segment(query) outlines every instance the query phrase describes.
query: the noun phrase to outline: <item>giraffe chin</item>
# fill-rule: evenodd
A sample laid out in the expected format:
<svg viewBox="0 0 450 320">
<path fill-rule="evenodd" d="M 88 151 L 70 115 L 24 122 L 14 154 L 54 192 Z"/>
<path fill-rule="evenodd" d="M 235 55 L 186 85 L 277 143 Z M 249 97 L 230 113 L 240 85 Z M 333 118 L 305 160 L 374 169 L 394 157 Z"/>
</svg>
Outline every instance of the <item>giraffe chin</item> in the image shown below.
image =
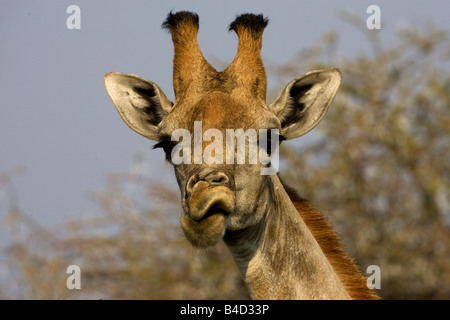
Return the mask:
<svg viewBox="0 0 450 320">
<path fill-rule="evenodd" d="M 187 239 L 193 246 L 201 248 L 205 248 L 216 245 L 223 237 L 225 234 L 226 229 L 225 224 L 226 219 L 224 214 L 220 213 L 214 213 L 206 217 L 199 221 L 196 221 L 189 217 L 185 215 L 181 217 L 181 223 L 182 229 Z"/>
</svg>

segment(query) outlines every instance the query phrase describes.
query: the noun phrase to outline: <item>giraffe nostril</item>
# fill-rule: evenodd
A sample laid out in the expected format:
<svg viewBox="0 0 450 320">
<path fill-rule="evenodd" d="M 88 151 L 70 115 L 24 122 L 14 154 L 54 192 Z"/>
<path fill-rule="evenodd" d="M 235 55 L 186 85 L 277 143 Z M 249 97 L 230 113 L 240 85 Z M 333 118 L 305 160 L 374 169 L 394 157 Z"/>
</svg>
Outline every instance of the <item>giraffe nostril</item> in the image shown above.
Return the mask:
<svg viewBox="0 0 450 320">
<path fill-rule="evenodd" d="M 188 193 L 192 192 L 193 189 L 195 185 L 198 181 L 199 179 L 197 174 L 194 174 L 194 175 L 190 177 L 186 185 L 186 189 Z"/>
<path fill-rule="evenodd" d="M 205 175 L 197 174 L 192 175 L 189 179 L 186 185 L 186 197 L 196 190 L 198 191 L 202 189 L 207 188 L 211 186 L 228 186 L 230 180 L 226 174 L 220 171 L 213 171 Z"/>
<path fill-rule="evenodd" d="M 211 184 L 224 184 L 228 183 L 229 180 L 227 175 L 221 172 L 212 172 L 204 178 L 204 180 Z"/>
</svg>

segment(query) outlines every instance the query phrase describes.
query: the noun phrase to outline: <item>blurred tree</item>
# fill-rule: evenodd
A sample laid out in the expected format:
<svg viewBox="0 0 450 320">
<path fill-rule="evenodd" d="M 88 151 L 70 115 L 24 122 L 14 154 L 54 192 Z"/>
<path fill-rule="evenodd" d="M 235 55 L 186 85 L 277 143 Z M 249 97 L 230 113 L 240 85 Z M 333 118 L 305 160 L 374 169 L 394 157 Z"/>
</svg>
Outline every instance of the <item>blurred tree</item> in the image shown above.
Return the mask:
<svg viewBox="0 0 450 320">
<path fill-rule="evenodd" d="M 341 234 L 343 242 L 364 273 L 368 265 L 378 265 L 381 269 L 381 297 L 389 299 L 418 298 L 450 299 L 450 293 L 450 125 L 450 78 L 449 65 L 450 49 L 447 33 L 426 26 L 423 32 L 411 29 L 401 31 L 396 46 L 384 49 L 375 32 L 368 32 L 371 53 L 353 58 L 338 56 L 338 34 L 327 34 L 318 45 L 300 52 L 285 65 L 268 67 L 269 75 L 277 77 L 280 88 L 272 88 L 277 92 L 288 80 L 310 70 L 332 66 L 339 67 L 343 74 L 343 83 L 327 115 L 317 129 L 305 138 L 282 144 L 282 175 L 285 181 L 294 186 L 319 209 L 327 213 Z M 16 200 L 11 196 L 7 220 L 14 234 L 24 224 L 30 233 L 16 238 L 12 245 L 2 248 L 2 275 L 6 275 L 0 282 L 0 298 L 55 299 L 91 298 L 120 299 L 245 299 L 248 295 L 233 260 L 223 244 L 205 251 L 196 251 L 184 240 L 178 220 L 180 214 L 179 191 L 174 187 L 133 173 L 111 175 L 107 190 L 94 195 L 102 210 L 98 216 L 75 221 L 53 228 L 42 228 L 19 208 Z M 68 290 L 66 286 L 66 267 L 75 263 L 81 267 L 81 290 Z M 7 190 L 12 176 L 5 174 L 0 177 L 0 192 Z"/>
<path fill-rule="evenodd" d="M 381 268 L 381 297 L 389 299 L 415 299 L 450 299 L 450 71 L 449 66 L 450 50 L 448 33 L 426 26 L 423 32 L 412 29 L 401 30 L 396 46 L 384 49 L 375 32 L 367 30 L 369 42 L 372 46 L 372 54 L 350 58 L 336 56 L 338 35 L 333 33 L 325 36 L 318 46 L 301 52 L 285 65 L 270 68 L 281 85 L 293 77 L 310 70 L 334 65 L 339 67 L 343 75 L 342 85 L 327 115 L 305 144 L 299 146 L 294 143 L 286 144 L 282 149 L 285 166 L 282 176 L 293 186 L 300 186 L 299 191 L 321 210 L 327 212 L 339 231 L 347 249 L 365 272 L 367 266 L 374 264 Z M 347 19 L 358 24 L 364 23 L 346 15 Z"/>
<path fill-rule="evenodd" d="M 191 247 L 185 239 L 179 224 L 181 209 L 178 190 L 158 181 L 131 173 L 110 175 L 107 191 L 95 194 L 94 198 L 101 206 L 101 214 L 94 217 L 76 220 L 55 228 L 43 229 L 25 213 L 17 209 L 10 210 L 8 219 L 12 226 L 19 224 L 27 226 L 31 231 L 24 239 L 16 239 L 15 243 L 7 248 L 5 253 L 8 258 L 6 265 L 12 276 L 23 286 L 22 290 L 16 290 L 16 296 L 8 296 L 12 283 L 6 284 L 0 287 L 0 296 L 7 298 L 50 299 L 248 299 L 248 293 L 230 254 L 224 244 L 201 252 Z M 77 264 L 81 270 L 81 290 L 69 290 L 66 285 L 66 280 L 71 275 L 66 273 L 67 266 Z M 11 270 L 19 270 L 19 276 Z"/>
</svg>

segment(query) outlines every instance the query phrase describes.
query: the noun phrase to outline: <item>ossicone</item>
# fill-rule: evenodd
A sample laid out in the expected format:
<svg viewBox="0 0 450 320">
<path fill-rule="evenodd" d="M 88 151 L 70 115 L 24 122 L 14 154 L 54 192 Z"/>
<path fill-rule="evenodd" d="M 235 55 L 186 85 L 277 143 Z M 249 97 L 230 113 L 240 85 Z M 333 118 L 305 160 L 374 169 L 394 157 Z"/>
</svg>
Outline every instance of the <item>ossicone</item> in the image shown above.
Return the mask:
<svg viewBox="0 0 450 320">
<path fill-rule="evenodd" d="M 258 15 L 249 13 L 245 13 L 237 16 L 235 20 L 229 25 L 229 31 L 235 31 L 239 35 L 240 30 L 247 30 L 256 38 L 262 35 L 262 33 L 267 25 L 268 25 L 269 19 L 261 14 Z"/>
<path fill-rule="evenodd" d="M 199 24 L 199 18 L 197 14 L 192 12 L 186 11 L 182 11 L 175 13 L 174 14 L 171 10 L 167 16 L 165 21 L 163 23 L 161 28 L 166 29 L 170 31 L 177 28 L 180 24 L 181 23 L 186 23 L 191 24 L 197 27 L 198 30 Z"/>
</svg>

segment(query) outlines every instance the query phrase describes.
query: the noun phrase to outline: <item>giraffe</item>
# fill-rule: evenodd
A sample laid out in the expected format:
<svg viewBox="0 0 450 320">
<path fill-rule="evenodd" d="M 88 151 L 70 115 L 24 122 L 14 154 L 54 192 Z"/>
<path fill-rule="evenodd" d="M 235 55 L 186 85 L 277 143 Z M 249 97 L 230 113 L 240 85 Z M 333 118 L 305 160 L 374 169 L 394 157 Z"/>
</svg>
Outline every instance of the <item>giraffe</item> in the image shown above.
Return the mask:
<svg viewBox="0 0 450 320">
<path fill-rule="evenodd" d="M 205 163 L 205 159 L 195 162 L 175 164 L 172 160 L 174 150 L 182 141 L 173 138 L 173 134 L 179 127 L 194 135 L 194 123 L 202 122 L 201 134 L 215 128 L 226 135 L 226 130 L 233 129 L 276 130 L 278 141 L 300 137 L 315 127 L 324 116 L 340 85 L 342 73 L 336 68 L 311 71 L 290 81 L 272 104 L 266 104 L 267 77 L 261 56 L 263 32 L 268 23 L 266 16 L 246 13 L 237 16 L 228 29 L 238 35 L 237 52 L 229 67 L 219 72 L 206 61 L 198 44 L 199 19 L 197 14 L 185 11 L 174 13 L 170 12 L 162 26 L 170 32 L 174 46 L 173 73 L 174 104 L 157 84 L 135 75 L 115 72 L 106 73 L 104 80 L 106 89 L 123 121 L 134 131 L 157 143 L 154 148 L 163 148 L 167 160 L 173 164 L 177 182 L 180 189 L 182 206 L 181 227 L 188 241 L 195 247 L 205 248 L 223 241 L 230 251 L 253 299 L 378 299 L 375 293 L 366 287 L 366 281 L 354 263 L 343 250 L 338 237 L 324 215 L 313 208 L 311 204 L 282 182 L 277 174 L 261 174 L 260 168 L 270 166 L 270 163 L 245 164 L 217 162 Z M 205 140 L 199 146 L 205 151 Z M 187 146 L 196 144 L 189 140 Z M 266 150 L 269 156 L 274 150 Z"/>
</svg>

